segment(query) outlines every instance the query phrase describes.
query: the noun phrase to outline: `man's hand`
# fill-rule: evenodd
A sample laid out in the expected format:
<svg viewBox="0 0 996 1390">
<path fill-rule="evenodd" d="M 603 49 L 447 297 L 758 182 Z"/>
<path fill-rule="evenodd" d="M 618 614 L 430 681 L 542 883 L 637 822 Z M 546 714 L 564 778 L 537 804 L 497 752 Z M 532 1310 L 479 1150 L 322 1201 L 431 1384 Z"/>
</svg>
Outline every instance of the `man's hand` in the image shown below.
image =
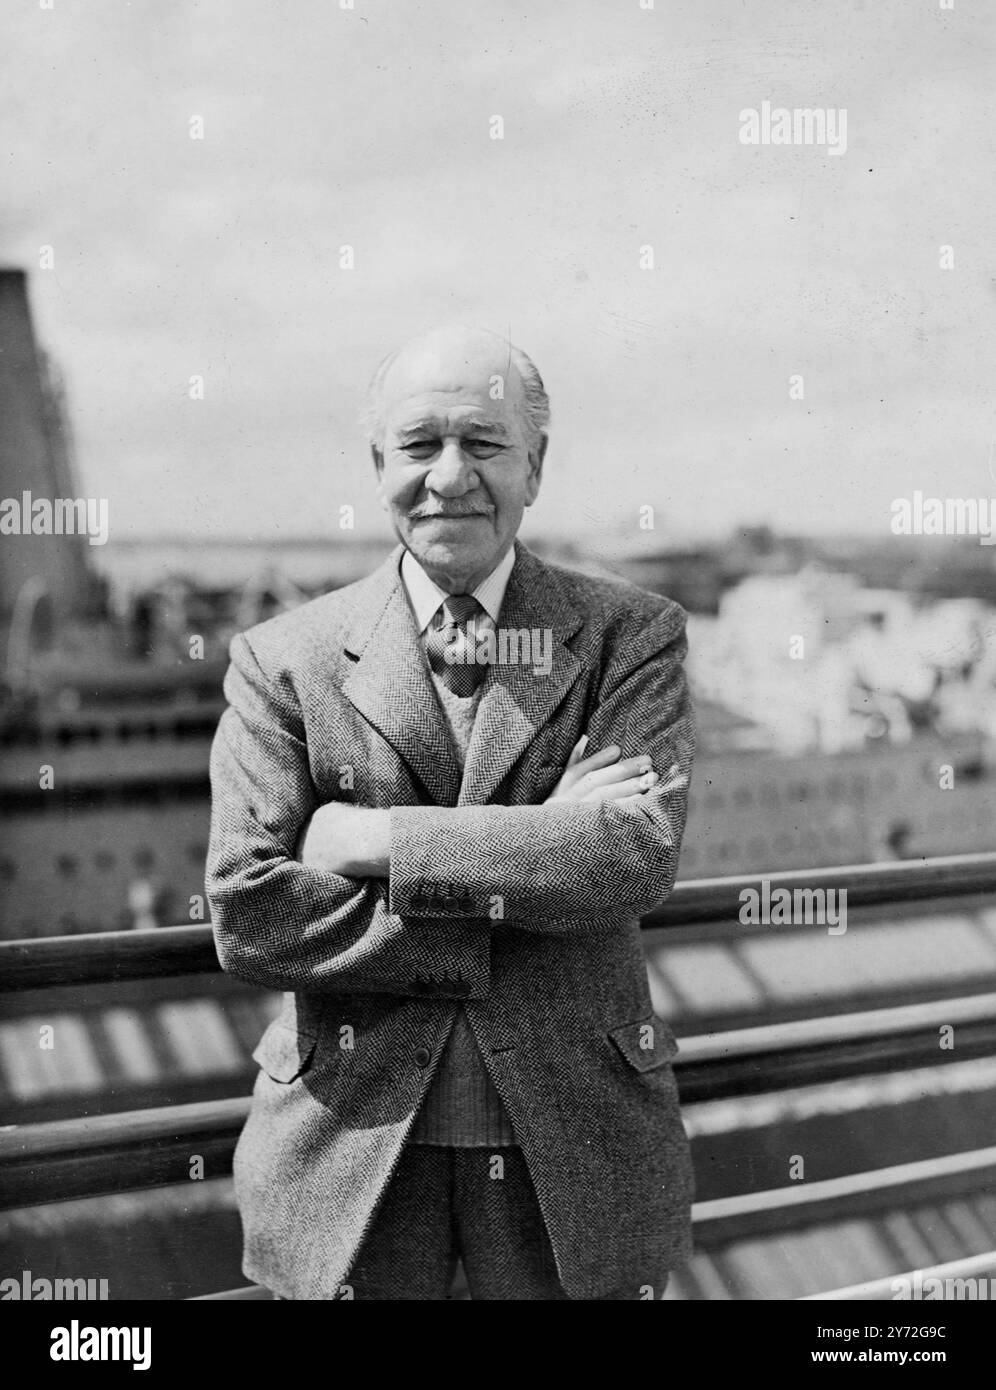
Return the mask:
<svg viewBox="0 0 996 1390">
<path fill-rule="evenodd" d="M 649 757 L 642 755 L 620 761 L 621 748 L 614 744 L 586 758 L 582 755 L 589 739 L 584 734 L 572 751 L 563 775 L 545 804 L 563 800 L 586 802 L 635 800 L 652 789 L 660 778 L 652 769 Z"/>
<path fill-rule="evenodd" d="M 317 870 L 353 878 L 388 877 L 390 872 L 390 811 L 369 809 L 333 801 L 319 808 L 305 825 L 298 843 L 297 859 L 305 866 Z"/>
</svg>

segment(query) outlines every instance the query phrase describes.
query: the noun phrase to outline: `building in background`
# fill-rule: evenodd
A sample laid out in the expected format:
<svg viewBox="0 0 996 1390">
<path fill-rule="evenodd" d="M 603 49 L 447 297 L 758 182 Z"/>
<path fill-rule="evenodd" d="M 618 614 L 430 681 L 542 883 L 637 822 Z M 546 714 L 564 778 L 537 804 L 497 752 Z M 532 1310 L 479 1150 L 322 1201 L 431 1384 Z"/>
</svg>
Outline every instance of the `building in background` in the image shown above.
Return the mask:
<svg viewBox="0 0 996 1390">
<path fill-rule="evenodd" d="M 71 445 L 62 386 L 51 360 L 41 351 L 35 339 L 24 271 L 0 268 L 0 499 L 15 499 L 19 506 L 26 493 L 33 500 L 77 499 L 80 495 L 72 464 Z M 36 638 L 45 646 L 55 637 L 54 625 L 92 617 L 100 608 L 100 586 L 89 560 L 90 547 L 86 535 L 30 534 L 3 534 L 0 546 L 0 623 L 6 646 L 15 614 L 24 622 L 31 615 Z"/>
</svg>

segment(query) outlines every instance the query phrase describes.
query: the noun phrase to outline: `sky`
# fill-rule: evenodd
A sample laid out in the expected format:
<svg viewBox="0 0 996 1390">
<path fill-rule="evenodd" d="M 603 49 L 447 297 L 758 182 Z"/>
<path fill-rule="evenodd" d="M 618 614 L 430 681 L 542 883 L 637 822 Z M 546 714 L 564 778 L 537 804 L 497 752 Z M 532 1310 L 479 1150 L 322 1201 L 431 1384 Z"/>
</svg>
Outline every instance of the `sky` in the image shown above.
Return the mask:
<svg viewBox="0 0 996 1390">
<path fill-rule="evenodd" d="M 510 335 L 540 366 L 554 414 L 544 487 L 524 531 L 641 541 L 640 507 L 662 539 L 716 538 L 736 525 L 764 522 L 794 532 L 856 531 L 887 538 L 895 498 L 996 496 L 996 276 L 996 82 L 996 6 L 960 0 L 948 11 L 936 0 L 655 0 L 502 3 L 498 0 L 221 0 L 2 1 L 0 264 L 28 268 L 38 335 L 65 375 L 82 491 L 108 500 L 112 536 L 278 539 L 339 535 L 340 507 L 353 507 L 357 535 L 385 533 L 358 415 L 366 382 L 379 359 L 407 336 L 437 322 L 477 323 Z M 847 110 L 847 151 L 741 143 L 741 111 L 776 106 Z M 953 247 L 953 268 L 940 268 L 941 246 Z M 793 376 L 803 377 L 803 399 L 789 397 Z M 40 247 L 52 247 L 53 267 L 40 268 Z"/>
</svg>

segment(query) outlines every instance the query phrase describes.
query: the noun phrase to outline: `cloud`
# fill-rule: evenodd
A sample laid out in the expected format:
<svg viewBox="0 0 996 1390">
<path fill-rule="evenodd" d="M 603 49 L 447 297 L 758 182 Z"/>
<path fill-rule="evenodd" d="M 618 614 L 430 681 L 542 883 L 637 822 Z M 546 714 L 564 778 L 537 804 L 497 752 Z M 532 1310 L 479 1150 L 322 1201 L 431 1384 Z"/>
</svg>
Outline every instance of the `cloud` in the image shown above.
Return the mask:
<svg viewBox="0 0 996 1390">
<path fill-rule="evenodd" d="M 380 527 L 356 413 L 367 375 L 387 348 L 428 323 L 456 318 L 506 328 L 537 358 L 553 395 L 554 437 L 538 525 L 590 529 L 590 513 L 621 518 L 658 495 L 675 525 L 718 532 L 748 516 L 792 527 L 876 528 L 884 497 L 954 485 L 966 496 L 993 431 L 982 368 L 994 346 L 986 239 L 993 204 L 985 18 L 964 12 L 952 26 L 894 0 L 841 13 L 818 3 L 674 3 L 648 11 L 584 0 L 569 7 L 365 1 L 349 12 L 320 0 L 158 5 L 94 0 L 85 8 L 14 12 L 4 152 L 17 203 L 0 241 L 5 260 L 34 267 L 40 244 L 56 247 L 56 271 L 33 274 L 32 293 L 43 340 L 65 369 L 86 485 L 115 495 L 115 515 L 136 529 L 314 532 L 344 496 L 360 508 L 361 526 Z M 838 160 L 812 149 L 745 149 L 737 140 L 739 109 L 765 99 L 849 107 L 849 154 Z M 206 400 L 193 403 L 184 389 L 192 373 L 206 374 Z M 956 271 L 938 270 L 938 246 L 956 244 Z M 788 400 L 791 373 L 806 377 L 805 401 Z M 489 139 L 491 115 L 504 116 L 505 140 Z M 342 245 L 353 246 L 355 270 L 339 269 Z M 204 140 L 188 138 L 193 114 L 204 118 Z M 654 270 L 639 268 L 643 245 L 654 247 Z"/>
</svg>

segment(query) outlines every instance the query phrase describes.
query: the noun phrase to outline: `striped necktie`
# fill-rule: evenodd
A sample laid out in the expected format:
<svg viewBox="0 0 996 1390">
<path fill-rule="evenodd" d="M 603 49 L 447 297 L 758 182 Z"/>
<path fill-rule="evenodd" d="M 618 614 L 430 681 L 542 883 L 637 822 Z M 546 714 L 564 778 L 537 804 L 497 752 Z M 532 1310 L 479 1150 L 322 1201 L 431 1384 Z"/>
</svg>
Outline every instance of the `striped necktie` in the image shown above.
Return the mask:
<svg viewBox="0 0 996 1390">
<path fill-rule="evenodd" d="M 473 634 L 467 630 L 469 621 L 484 610 L 476 598 L 469 595 L 451 595 L 441 604 L 426 635 L 426 651 L 431 670 L 453 694 L 461 698 L 466 698 L 473 694 L 486 675 L 487 665 L 476 660 L 477 645 Z"/>
</svg>

